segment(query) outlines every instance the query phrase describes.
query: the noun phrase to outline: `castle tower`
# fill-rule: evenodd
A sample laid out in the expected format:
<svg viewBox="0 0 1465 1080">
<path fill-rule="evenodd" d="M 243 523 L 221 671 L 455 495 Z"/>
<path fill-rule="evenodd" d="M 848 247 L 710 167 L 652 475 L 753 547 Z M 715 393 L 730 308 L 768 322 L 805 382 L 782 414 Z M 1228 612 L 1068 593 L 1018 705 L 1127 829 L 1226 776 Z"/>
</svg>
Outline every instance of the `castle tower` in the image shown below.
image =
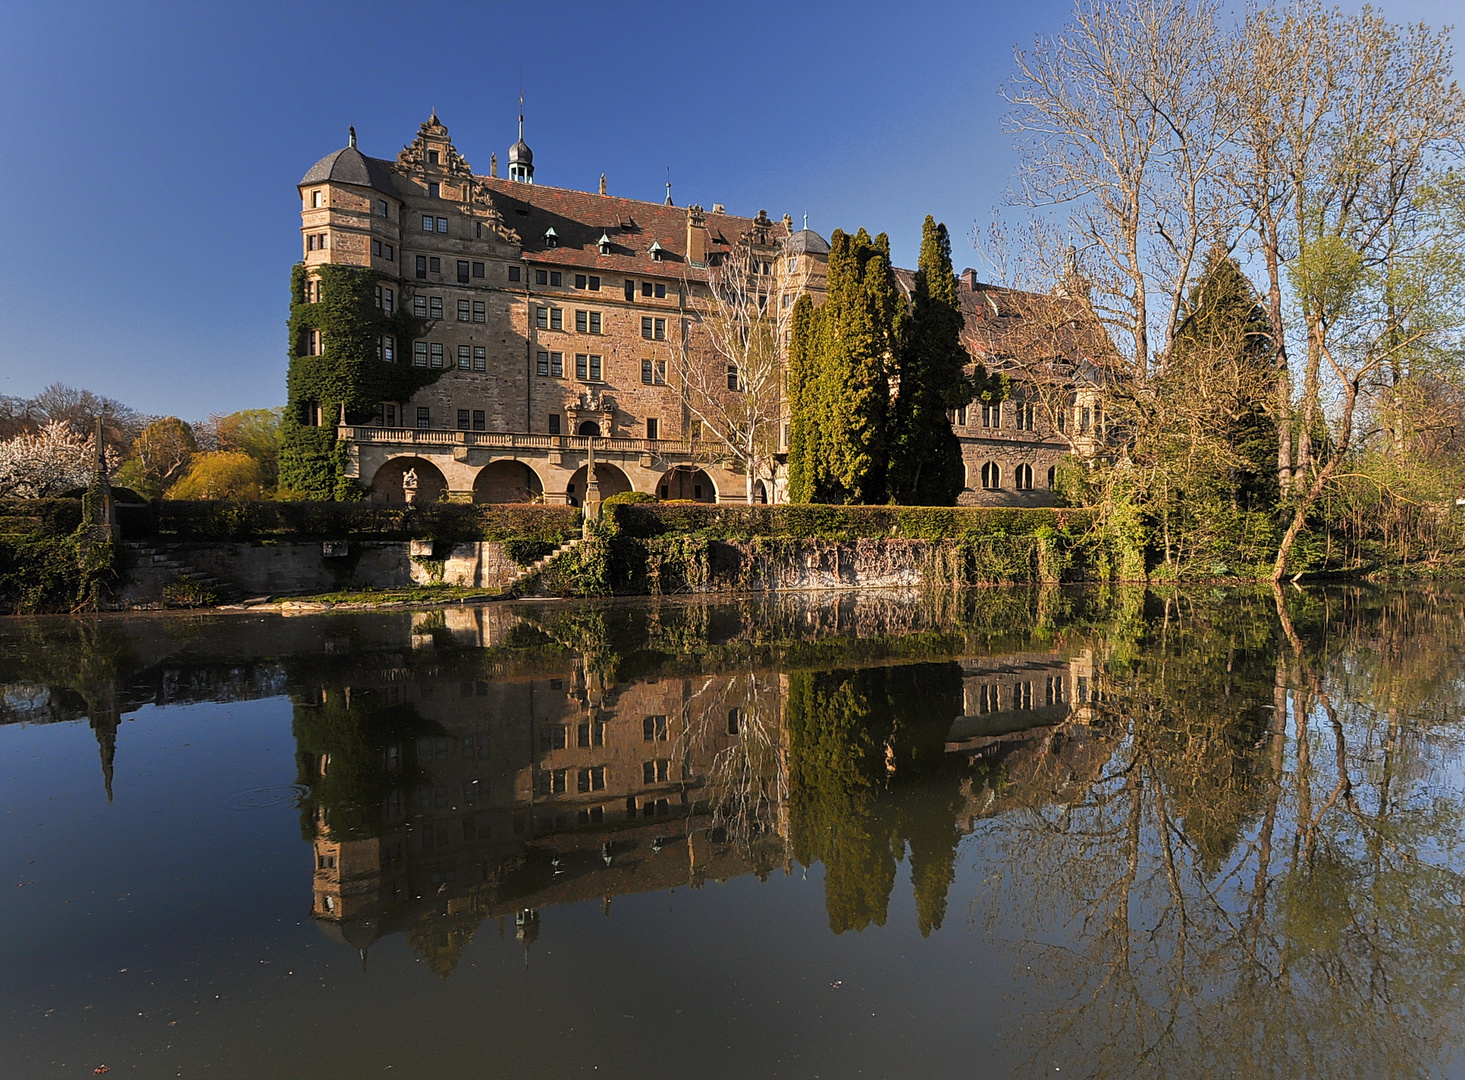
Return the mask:
<svg viewBox="0 0 1465 1080">
<path fill-rule="evenodd" d="M 508 176 L 511 181 L 532 184 L 534 171 L 532 150 L 524 140 L 523 133 L 523 99 L 521 94 L 519 119 L 518 140 L 509 150 Z"/>
</svg>

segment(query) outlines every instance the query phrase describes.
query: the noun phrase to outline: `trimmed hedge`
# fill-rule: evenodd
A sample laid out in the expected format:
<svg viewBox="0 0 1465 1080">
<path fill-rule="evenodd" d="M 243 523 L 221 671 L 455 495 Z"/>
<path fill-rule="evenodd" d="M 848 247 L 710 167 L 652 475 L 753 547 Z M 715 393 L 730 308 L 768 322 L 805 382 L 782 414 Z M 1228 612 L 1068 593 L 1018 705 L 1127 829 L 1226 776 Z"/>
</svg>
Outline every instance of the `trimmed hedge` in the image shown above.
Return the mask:
<svg viewBox="0 0 1465 1080">
<path fill-rule="evenodd" d="M 430 539 L 448 542 L 497 541 L 515 538 L 557 543 L 580 531 L 580 511 L 573 507 L 532 504 L 437 504 L 415 508 L 366 502 L 157 501 L 157 534 L 174 539 L 232 541 L 272 538 L 331 539 Z"/>
<path fill-rule="evenodd" d="M 83 504 L 81 499 L 46 498 L 32 499 L 7 498 L 0 500 L 0 534 L 21 535 L 36 535 L 57 537 L 71 534 L 78 528 L 82 520 Z"/>
<path fill-rule="evenodd" d="M 1091 518 L 1087 511 L 1064 508 L 850 506 L 806 504 L 768 505 L 707 504 L 686 502 L 610 504 L 605 505 L 615 533 L 644 540 L 669 535 L 695 536 L 710 539 L 742 539 L 759 536 L 838 540 L 896 537 L 915 539 L 936 539 L 991 535 L 1030 536 L 1042 531 L 1087 531 Z"/>
</svg>

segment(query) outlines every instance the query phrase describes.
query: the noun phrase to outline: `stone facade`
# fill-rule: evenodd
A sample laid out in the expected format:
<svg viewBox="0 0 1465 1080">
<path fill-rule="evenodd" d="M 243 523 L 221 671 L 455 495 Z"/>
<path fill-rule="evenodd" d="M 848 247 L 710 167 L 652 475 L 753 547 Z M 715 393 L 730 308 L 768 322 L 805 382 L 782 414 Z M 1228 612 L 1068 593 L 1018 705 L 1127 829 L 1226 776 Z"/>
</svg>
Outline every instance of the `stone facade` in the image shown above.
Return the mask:
<svg viewBox="0 0 1465 1080">
<path fill-rule="evenodd" d="M 367 268 L 382 276 L 377 306 L 406 310 L 426 320 L 422 338 L 377 343 L 381 360 L 442 373 L 408 401 L 383 401 L 375 424 L 340 424 L 336 435 L 349 446 L 346 473 L 382 501 L 402 501 L 407 471 L 418 478 L 418 500 L 582 502 L 592 452 L 602 497 L 631 488 L 671 498 L 742 502 L 748 482 L 697 435 L 676 383 L 676 350 L 712 361 L 695 311 L 712 267 L 736 252 L 749 252 L 772 288 L 790 280 L 822 299 L 829 244 L 806 228 L 795 233 L 790 218 L 740 217 L 714 209 L 637 200 L 591 193 L 534 184 L 533 156 L 522 139 L 510 150 L 510 179 L 474 174 L 435 113 L 393 160 L 366 157 L 351 144 L 316 163 L 299 183 L 307 300 L 311 295 L 311 268 L 330 263 Z M 1001 435 L 959 424 L 970 481 L 962 501 L 1037 504 L 1049 501 L 1048 469 L 1072 444 L 1041 430 L 1011 429 Z M 983 361 L 988 340 L 979 327 L 986 293 L 968 270 L 973 357 Z M 981 486 L 981 466 L 991 460 L 1015 480 L 1020 464 L 1030 467 L 1033 484 Z M 782 487 L 757 483 L 754 498 L 778 502 Z M 317 415 L 308 422 L 329 424 L 338 418 Z"/>
</svg>

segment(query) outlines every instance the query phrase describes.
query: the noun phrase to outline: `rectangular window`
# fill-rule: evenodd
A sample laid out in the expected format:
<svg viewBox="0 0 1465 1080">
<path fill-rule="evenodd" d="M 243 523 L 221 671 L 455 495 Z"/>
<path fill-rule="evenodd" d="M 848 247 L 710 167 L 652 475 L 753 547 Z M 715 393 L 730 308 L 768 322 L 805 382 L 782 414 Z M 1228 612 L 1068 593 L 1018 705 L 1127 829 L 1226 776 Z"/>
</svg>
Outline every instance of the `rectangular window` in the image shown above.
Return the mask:
<svg viewBox="0 0 1465 1080">
<path fill-rule="evenodd" d="M 656 299 L 665 298 L 667 294 L 666 292 L 667 286 L 663 283 L 657 283 L 654 288 L 654 294 Z"/>
<path fill-rule="evenodd" d="M 582 310 L 575 311 L 575 328 L 577 333 L 584 333 L 588 332 L 588 313 Z"/>
<path fill-rule="evenodd" d="M 624 296 L 626 301 L 630 302 L 634 300 L 636 292 L 636 284 L 634 280 L 630 279 L 625 279 L 624 284 Z"/>
<path fill-rule="evenodd" d="M 550 374 L 554 377 L 563 377 L 564 373 L 563 352 L 551 351 L 550 356 Z"/>
<path fill-rule="evenodd" d="M 642 282 L 641 288 L 643 297 L 651 298 L 654 294 L 654 285 L 650 282 Z"/>
<path fill-rule="evenodd" d="M 585 289 L 587 285 L 587 276 L 583 274 L 578 274 L 574 276 L 574 288 L 579 289 Z"/>
<path fill-rule="evenodd" d="M 659 437 L 659 422 L 657 418 L 646 418 L 646 437 L 650 440 L 657 440 Z"/>
<path fill-rule="evenodd" d="M 428 346 L 426 342 L 419 341 L 414 344 L 414 367 L 425 368 L 428 366 Z"/>
<path fill-rule="evenodd" d="M 413 297 L 413 313 L 416 318 L 425 319 L 427 316 L 427 300 L 425 296 L 421 295 L 417 295 Z"/>
<path fill-rule="evenodd" d="M 396 423 L 396 405 L 393 403 L 383 403 L 382 408 L 382 415 L 384 426 L 391 427 L 395 427 Z"/>
<path fill-rule="evenodd" d="M 643 783 L 648 784 L 667 782 L 669 780 L 670 762 L 664 758 L 643 763 Z"/>
<path fill-rule="evenodd" d="M 429 264 L 429 271 L 434 274 L 437 274 L 441 272 L 441 262 L 440 258 L 430 256 L 428 260 Z"/>
<path fill-rule="evenodd" d="M 382 358 L 387 362 L 395 362 L 395 340 L 393 336 L 388 335 L 381 338 Z"/>
<path fill-rule="evenodd" d="M 549 325 L 549 309 L 542 307 L 536 307 L 535 312 L 535 324 L 537 328 L 543 329 L 547 329 Z"/>
<path fill-rule="evenodd" d="M 643 359 L 641 365 L 641 379 L 644 384 L 649 385 L 653 384 L 654 378 L 654 370 L 653 361 L 649 359 Z"/>
<path fill-rule="evenodd" d="M 731 391 L 740 391 L 740 387 L 739 370 L 736 364 L 728 364 L 726 375 L 727 388 Z"/>
<path fill-rule="evenodd" d="M 484 410 L 473 410 L 473 430 L 478 431 L 482 431 L 486 430 L 486 414 Z"/>
<path fill-rule="evenodd" d="M 393 244 L 388 243 L 384 245 L 384 256 L 387 261 L 395 261 L 395 256 Z"/>
<path fill-rule="evenodd" d="M 473 371 L 482 372 L 486 371 L 486 347 L 476 345 L 473 349 Z"/>
<path fill-rule="evenodd" d="M 444 345 L 441 343 L 429 343 L 430 361 L 429 368 L 440 369 L 444 367 Z"/>
<path fill-rule="evenodd" d="M 371 252 L 374 257 L 380 257 L 382 254 L 382 248 L 381 241 L 374 238 L 371 242 Z"/>
<path fill-rule="evenodd" d="M 484 262 L 474 261 L 472 264 L 472 276 L 475 278 L 483 278 L 487 275 Z"/>
<path fill-rule="evenodd" d="M 588 354 L 577 354 L 576 359 L 576 377 L 581 380 L 588 380 Z"/>
<path fill-rule="evenodd" d="M 443 234 L 447 234 L 448 230 L 448 223 L 446 217 L 438 217 L 436 220 L 437 232 Z"/>
<path fill-rule="evenodd" d="M 561 418 L 559 414 L 548 414 L 548 433 L 554 435 L 560 435 L 560 424 Z"/>
<path fill-rule="evenodd" d="M 549 284 L 553 287 L 557 287 L 562 285 L 562 272 L 554 271 L 549 272 Z"/>
<path fill-rule="evenodd" d="M 601 280 L 599 276 L 595 275 L 589 275 L 588 286 L 589 291 L 599 291 L 601 286 Z"/>
<path fill-rule="evenodd" d="M 306 239 L 307 243 L 306 248 L 307 251 L 311 251 L 315 249 L 315 234 L 307 234 Z"/>
<path fill-rule="evenodd" d="M 508 280 L 512 282 L 517 282 L 521 281 L 521 268 L 518 266 L 508 266 Z"/>
<path fill-rule="evenodd" d="M 433 216 L 429 215 L 422 215 L 421 220 L 421 231 L 426 232 L 435 232 L 435 220 Z"/>
<path fill-rule="evenodd" d="M 470 321 L 470 302 L 464 298 L 457 301 L 457 320 L 461 322 L 466 322 Z"/>
<path fill-rule="evenodd" d="M 440 182 L 428 182 L 428 193 L 429 197 L 435 199 L 440 197 Z"/>
<path fill-rule="evenodd" d="M 1092 423 L 1091 416 L 1091 411 L 1088 407 L 1081 409 L 1080 418 L 1079 429 L 1081 433 L 1085 433 L 1089 432 Z"/>
<path fill-rule="evenodd" d="M 535 271 L 535 283 L 538 285 L 548 285 L 548 271 L 540 269 Z"/>
<path fill-rule="evenodd" d="M 471 370 L 471 351 L 469 346 L 460 344 L 457 348 L 457 360 L 458 368 L 462 370 Z"/>
<path fill-rule="evenodd" d="M 431 424 L 430 413 L 430 407 L 424 406 L 419 406 L 416 410 L 416 426 L 420 429 L 430 428 Z"/>
<path fill-rule="evenodd" d="M 391 314 L 394 308 L 394 291 L 390 288 L 385 288 L 383 295 L 384 298 L 383 309 L 386 313 Z"/>
<path fill-rule="evenodd" d="M 470 265 L 469 261 L 463 260 L 457 260 L 457 279 L 460 284 L 468 284 L 470 281 Z"/>
<path fill-rule="evenodd" d="M 443 297 L 429 297 L 430 316 L 432 319 L 439 320 L 443 318 Z"/>
<path fill-rule="evenodd" d="M 376 285 L 374 291 L 374 298 L 375 306 L 380 309 L 383 305 L 383 287 L 380 285 Z"/>
<path fill-rule="evenodd" d="M 563 330 L 563 310 L 558 308 L 552 308 L 550 311 L 550 329 L 555 330 Z"/>
<path fill-rule="evenodd" d="M 651 317 L 642 317 L 641 322 L 641 332 L 644 339 L 650 340 L 654 338 L 654 319 Z"/>
<path fill-rule="evenodd" d="M 603 333 L 602 315 L 600 312 L 589 312 L 589 332 L 593 334 L 599 334 Z"/>
<path fill-rule="evenodd" d="M 424 256 L 417 256 L 415 260 L 416 276 L 419 279 L 426 279 L 427 275 L 427 258 Z"/>
<path fill-rule="evenodd" d="M 464 409 L 457 409 L 457 426 L 459 430 L 470 430 L 471 416 L 470 410 Z"/>
<path fill-rule="evenodd" d="M 658 385 L 665 385 L 667 381 L 667 361 L 661 360 L 656 363 L 655 383 Z"/>
<path fill-rule="evenodd" d="M 537 353 L 536 364 L 536 375 L 546 378 L 549 374 L 549 355 L 547 351 L 541 351 Z"/>
<path fill-rule="evenodd" d="M 472 305 L 472 321 L 476 323 L 486 323 L 486 302 L 482 301 L 474 301 Z"/>
<path fill-rule="evenodd" d="M 1066 432 L 1066 408 L 1059 408 L 1056 412 L 1057 429 L 1061 432 Z"/>
<path fill-rule="evenodd" d="M 386 200 L 377 200 L 377 209 L 378 215 L 388 219 L 389 216 L 389 208 Z"/>
<path fill-rule="evenodd" d="M 658 318 L 654 320 L 654 336 L 655 340 L 666 340 L 666 319 L 662 318 Z"/>
<path fill-rule="evenodd" d="M 602 356 L 593 354 L 589 357 L 590 375 L 590 380 L 594 381 L 598 381 L 602 379 Z"/>
</svg>

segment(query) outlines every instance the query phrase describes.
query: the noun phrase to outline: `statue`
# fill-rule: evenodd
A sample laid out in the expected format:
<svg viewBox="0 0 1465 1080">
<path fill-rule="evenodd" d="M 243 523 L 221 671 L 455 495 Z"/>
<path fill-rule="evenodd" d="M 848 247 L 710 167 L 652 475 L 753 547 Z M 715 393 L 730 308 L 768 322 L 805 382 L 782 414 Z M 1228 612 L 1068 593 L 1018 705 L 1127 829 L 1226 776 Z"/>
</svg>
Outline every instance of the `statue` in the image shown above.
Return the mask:
<svg viewBox="0 0 1465 1080">
<path fill-rule="evenodd" d="M 418 478 L 414 468 L 409 468 L 403 477 L 402 483 L 405 501 L 409 507 L 414 505 L 419 484 Z"/>
</svg>

